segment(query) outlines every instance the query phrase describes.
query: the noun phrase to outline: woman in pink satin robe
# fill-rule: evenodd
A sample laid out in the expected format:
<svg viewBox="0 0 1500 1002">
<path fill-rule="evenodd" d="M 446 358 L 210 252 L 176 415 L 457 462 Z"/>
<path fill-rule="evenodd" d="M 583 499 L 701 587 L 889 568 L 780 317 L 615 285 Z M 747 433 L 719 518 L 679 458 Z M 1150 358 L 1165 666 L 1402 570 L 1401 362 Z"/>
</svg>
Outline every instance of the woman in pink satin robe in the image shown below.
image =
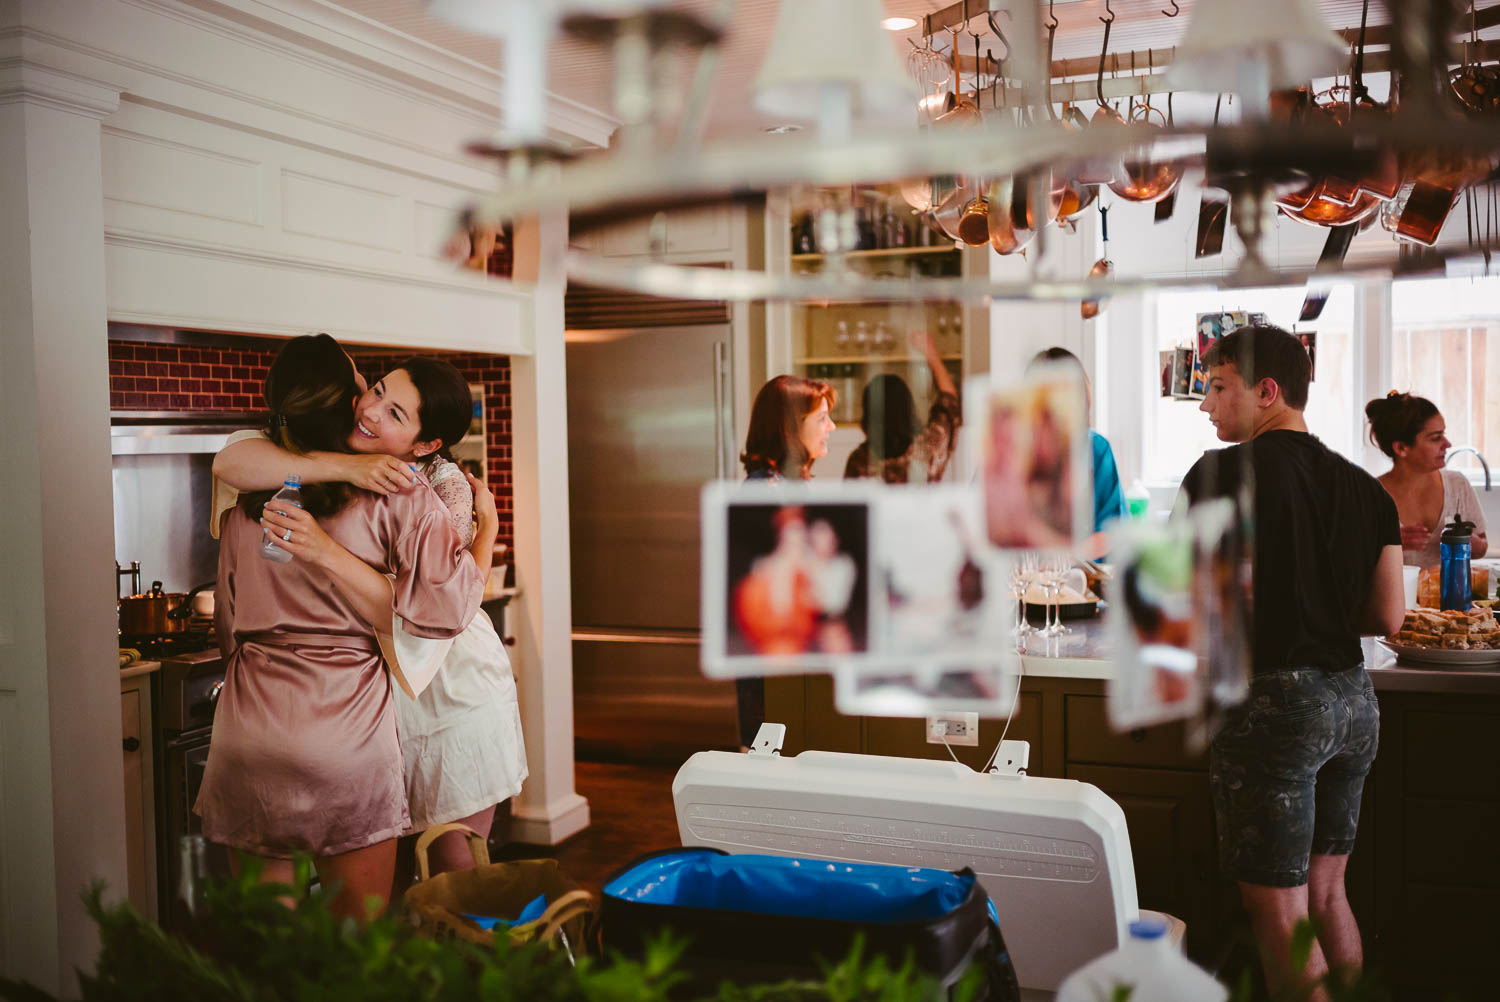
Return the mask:
<svg viewBox="0 0 1500 1002">
<path fill-rule="evenodd" d="M 249 494 L 224 520 L 216 596 L 217 631 L 228 663 L 204 779 L 195 808 L 207 839 L 266 859 L 265 880 L 289 881 L 292 853 L 311 853 L 325 885 L 339 884 L 334 912 L 364 918 L 371 896 L 384 908 L 391 887 L 396 839 L 408 822 L 401 747 L 398 740 L 392 688 L 370 623 L 399 617 L 403 630 L 420 637 L 445 638 L 459 634 L 476 612 L 483 584 L 446 511 L 429 489 L 380 496 L 339 483 L 304 486 L 303 507 L 340 547 L 330 548 L 366 565 L 367 589 L 340 568 L 301 560 L 280 563 L 262 558 L 263 531 L 259 516 L 269 494 Z M 297 337 L 283 349 L 265 382 L 272 440 L 293 451 L 340 448 L 352 428 L 357 387 L 354 365 L 331 337 Z"/>
</svg>

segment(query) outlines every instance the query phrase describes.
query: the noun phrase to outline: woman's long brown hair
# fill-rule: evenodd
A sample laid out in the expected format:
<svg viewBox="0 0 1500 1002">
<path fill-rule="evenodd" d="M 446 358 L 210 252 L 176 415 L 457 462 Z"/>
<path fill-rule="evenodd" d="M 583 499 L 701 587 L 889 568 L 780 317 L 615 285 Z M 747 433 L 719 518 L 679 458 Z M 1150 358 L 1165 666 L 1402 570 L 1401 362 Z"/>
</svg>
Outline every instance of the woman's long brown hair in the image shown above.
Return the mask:
<svg viewBox="0 0 1500 1002">
<path fill-rule="evenodd" d="M 264 430 L 269 440 L 286 451 L 302 454 L 312 451 L 348 452 L 347 440 L 354 426 L 354 402 L 359 393 L 352 362 L 337 341 L 325 333 L 294 338 L 280 350 L 265 379 L 264 398 L 270 414 Z M 303 484 L 301 490 L 303 509 L 317 518 L 335 513 L 354 498 L 356 489 L 345 482 Z M 241 510 L 257 521 L 264 505 L 276 492 L 262 491 L 241 495 Z"/>
<path fill-rule="evenodd" d="M 745 449 L 740 458 L 748 475 L 771 473 L 790 479 L 808 479 L 813 461 L 802 442 L 800 432 L 802 420 L 815 411 L 820 403 L 826 402 L 831 412 L 837 400 L 836 390 L 826 382 L 789 375 L 780 375 L 767 382 L 758 393 L 752 408 Z"/>
</svg>

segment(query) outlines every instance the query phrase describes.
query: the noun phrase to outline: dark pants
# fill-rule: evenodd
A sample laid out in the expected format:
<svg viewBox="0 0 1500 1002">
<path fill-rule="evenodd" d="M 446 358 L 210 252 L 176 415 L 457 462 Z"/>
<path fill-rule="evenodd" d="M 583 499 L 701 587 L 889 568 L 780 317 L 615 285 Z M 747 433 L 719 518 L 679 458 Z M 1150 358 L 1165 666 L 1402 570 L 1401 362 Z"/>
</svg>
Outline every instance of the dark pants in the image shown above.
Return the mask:
<svg viewBox="0 0 1500 1002">
<path fill-rule="evenodd" d="M 1307 884 L 1310 853 L 1338 855 L 1353 851 L 1364 783 L 1378 749 L 1379 709 L 1370 679 L 1362 666 L 1342 672 L 1296 669 L 1259 674 L 1252 678 L 1249 699 L 1229 712 L 1210 750 L 1210 779 L 1218 828 L 1221 866 L 1233 880 L 1264 886 L 1293 887 Z"/>
</svg>

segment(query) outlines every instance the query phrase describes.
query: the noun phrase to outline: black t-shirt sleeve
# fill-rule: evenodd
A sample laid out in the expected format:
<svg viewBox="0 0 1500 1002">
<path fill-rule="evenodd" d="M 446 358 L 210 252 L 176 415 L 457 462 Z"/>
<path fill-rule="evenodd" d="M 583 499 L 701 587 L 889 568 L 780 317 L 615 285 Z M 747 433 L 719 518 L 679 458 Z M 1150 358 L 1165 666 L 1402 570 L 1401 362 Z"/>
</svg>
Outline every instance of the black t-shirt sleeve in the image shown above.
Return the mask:
<svg viewBox="0 0 1500 1002">
<path fill-rule="evenodd" d="M 1394 499 L 1377 480 L 1374 501 L 1375 534 L 1382 547 L 1389 545 L 1400 546 L 1402 542 L 1400 530 L 1399 517 Z"/>
</svg>

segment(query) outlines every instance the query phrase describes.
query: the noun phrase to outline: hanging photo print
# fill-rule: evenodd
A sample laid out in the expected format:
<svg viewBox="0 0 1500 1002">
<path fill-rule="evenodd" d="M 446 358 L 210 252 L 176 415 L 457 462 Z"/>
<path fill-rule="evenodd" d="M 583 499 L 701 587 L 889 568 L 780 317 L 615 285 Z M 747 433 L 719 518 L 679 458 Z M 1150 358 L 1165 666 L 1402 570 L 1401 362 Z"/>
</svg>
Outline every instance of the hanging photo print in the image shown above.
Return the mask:
<svg viewBox="0 0 1500 1002">
<path fill-rule="evenodd" d="M 992 545 L 1008 549 L 1064 549 L 1081 545 L 1092 531 L 1092 478 L 1087 421 L 1086 389 L 1076 367 L 1048 362 L 1031 368 L 1023 380 L 1009 384 L 992 384 L 982 379 L 972 381 L 966 395 L 968 412 L 965 425 L 973 430 L 978 452 L 977 468 L 984 496 L 986 535 Z"/>
<path fill-rule="evenodd" d="M 985 544 L 982 497 L 972 486 L 940 486 L 889 487 L 880 493 L 877 516 L 880 562 L 876 579 L 885 630 L 880 656 L 909 664 L 913 658 L 946 660 L 1004 648 L 1013 613 L 999 554 Z"/>
<path fill-rule="evenodd" d="M 825 670 L 847 659 L 867 656 L 880 628 L 871 577 L 875 553 L 873 487 L 857 483 L 799 484 L 754 483 L 737 485 L 719 482 L 705 487 L 702 503 L 702 601 L 704 674 L 718 678 Z"/>
<path fill-rule="evenodd" d="M 1198 642 L 1194 620 L 1194 529 L 1189 519 L 1179 518 L 1161 524 L 1127 523 L 1118 527 L 1111 556 L 1116 569 L 1113 593 L 1107 615 L 1108 631 L 1115 654 L 1113 679 L 1109 682 L 1107 703 L 1111 725 L 1118 731 L 1189 717 L 1198 711 L 1202 703 L 1202 687 L 1198 672 Z"/>
<path fill-rule="evenodd" d="M 974 712 L 988 718 L 1009 716 L 1015 706 L 1019 676 L 1014 661 L 1004 660 L 991 663 L 979 662 L 968 665 L 934 665 L 906 670 L 887 668 L 869 670 L 841 669 L 835 675 L 835 707 L 841 713 L 853 716 L 922 717 L 943 712 Z"/>
<path fill-rule="evenodd" d="M 1188 731 L 1188 746 L 1191 751 L 1201 751 L 1216 733 L 1225 710 L 1242 702 L 1248 696 L 1250 671 L 1249 628 L 1248 619 L 1252 577 L 1245 526 L 1234 501 L 1222 498 L 1193 505 L 1189 513 L 1194 535 L 1193 619 L 1196 635 L 1205 712 Z"/>
</svg>

